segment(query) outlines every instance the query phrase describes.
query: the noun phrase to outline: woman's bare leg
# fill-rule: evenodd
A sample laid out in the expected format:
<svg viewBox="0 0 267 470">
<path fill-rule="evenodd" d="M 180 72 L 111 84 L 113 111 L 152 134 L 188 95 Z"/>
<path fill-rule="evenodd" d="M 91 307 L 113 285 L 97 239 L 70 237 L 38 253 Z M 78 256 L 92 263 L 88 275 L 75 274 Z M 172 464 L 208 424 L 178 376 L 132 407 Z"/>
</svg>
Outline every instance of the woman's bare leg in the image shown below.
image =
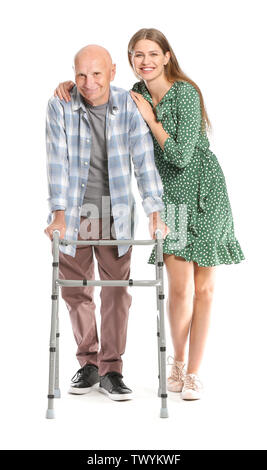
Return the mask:
<svg viewBox="0 0 267 470">
<path fill-rule="evenodd" d="M 175 360 L 185 362 L 185 357 L 186 347 L 193 310 L 193 289 L 194 269 L 193 262 L 187 262 L 184 258 L 171 255 L 164 254 L 164 260 L 168 277 L 168 294 L 167 309 L 169 320 L 172 339 L 173 343 Z"/>
<path fill-rule="evenodd" d="M 200 267 L 194 261 L 194 275 L 195 291 L 194 296 L 192 321 L 190 330 L 189 351 L 189 356 L 187 372 L 189 374 L 193 373 L 197 375 L 203 356 L 210 323 L 211 310 L 214 290 L 215 278 L 215 267 Z"/>
</svg>

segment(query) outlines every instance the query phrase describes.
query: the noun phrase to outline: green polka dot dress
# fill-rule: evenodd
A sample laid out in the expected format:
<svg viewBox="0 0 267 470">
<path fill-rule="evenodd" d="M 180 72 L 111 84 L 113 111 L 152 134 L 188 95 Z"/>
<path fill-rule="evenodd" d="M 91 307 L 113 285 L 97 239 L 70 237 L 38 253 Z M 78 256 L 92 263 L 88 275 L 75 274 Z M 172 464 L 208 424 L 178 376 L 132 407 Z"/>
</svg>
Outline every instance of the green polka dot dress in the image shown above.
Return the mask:
<svg viewBox="0 0 267 470">
<path fill-rule="evenodd" d="M 155 161 L 162 180 L 164 191 L 163 198 L 165 209 L 161 213 L 161 219 L 170 227 L 170 232 L 164 241 L 163 249 L 164 253 L 182 257 L 188 261 L 194 261 L 200 266 L 208 267 L 224 264 L 240 263 L 245 257 L 238 241 L 235 237 L 233 218 L 224 175 L 216 156 L 210 150 L 207 135 L 201 131 L 201 111 L 199 94 L 193 85 L 187 82 L 176 81 L 155 108 L 156 116 L 169 136 L 165 142 L 163 151 L 153 135 L 155 157 Z M 141 94 L 153 106 L 151 97 L 143 81 L 133 85 L 133 90 Z M 147 263 L 155 264 L 155 253 L 154 248 Z"/>
</svg>

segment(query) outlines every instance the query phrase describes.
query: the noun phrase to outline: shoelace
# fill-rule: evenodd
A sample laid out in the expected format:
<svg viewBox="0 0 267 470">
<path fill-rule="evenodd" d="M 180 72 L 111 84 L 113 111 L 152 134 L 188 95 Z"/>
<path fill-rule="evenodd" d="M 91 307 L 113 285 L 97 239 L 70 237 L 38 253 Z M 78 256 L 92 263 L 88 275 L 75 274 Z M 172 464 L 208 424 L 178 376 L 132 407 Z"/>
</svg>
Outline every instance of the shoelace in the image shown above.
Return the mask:
<svg viewBox="0 0 267 470">
<path fill-rule="evenodd" d="M 108 374 L 108 378 L 111 386 L 110 391 L 113 389 L 117 389 L 119 387 L 126 390 L 128 388 L 124 383 L 122 379 L 123 377 L 123 375 L 116 372 L 112 372 Z"/>
<path fill-rule="evenodd" d="M 184 389 L 191 389 L 197 391 L 199 391 L 202 386 L 202 385 L 198 377 L 194 375 L 189 374 L 187 375 L 186 375 L 184 383 Z"/>
<path fill-rule="evenodd" d="M 167 364 L 172 366 L 170 378 L 176 381 L 184 381 L 185 376 L 185 372 L 184 370 L 185 364 L 182 365 L 177 363 L 172 356 L 168 356 L 167 363 Z"/>
<path fill-rule="evenodd" d="M 80 377 L 84 374 L 84 370 L 82 368 L 78 370 L 72 378 L 71 380 L 73 383 L 77 381 L 78 383 L 80 379 Z"/>
<path fill-rule="evenodd" d="M 88 375 L 89 373 L 88 367 L 84 366 L 85 367 L 80 368 L 75 374 L 71 380 L 73 383 L 78 382 L 79 382 L 81 377 L 85 375 Z"/>
<path fill-rule="evenodd" d="M 124 376 L 117 374 L 111 374 L 108 376 L 111 383 L 113 387 L 118 387 L 118 386 L 123 388 L 126 387 L 122 380 L 122 377 Z"/>
</svg>

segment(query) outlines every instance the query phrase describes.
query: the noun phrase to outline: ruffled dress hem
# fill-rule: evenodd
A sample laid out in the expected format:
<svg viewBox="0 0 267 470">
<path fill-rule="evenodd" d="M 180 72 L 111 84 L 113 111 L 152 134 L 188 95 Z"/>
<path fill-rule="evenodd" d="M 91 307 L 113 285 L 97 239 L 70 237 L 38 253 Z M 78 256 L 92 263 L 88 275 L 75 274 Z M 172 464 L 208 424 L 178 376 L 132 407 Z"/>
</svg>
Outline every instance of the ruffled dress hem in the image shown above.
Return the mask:
<svg viewBox="0 0 267 470">
<path fill-rule="evenodd" d="M 173 254 L 176 256 L 183 257 L 187 261 L 194 261 L 201 267 L 208 267 L 226 264 L 226 265 L 233 264 L 237 264 L 246 259 L 245 258 L 237 238 L 224 243 L 213 242 L 215 243 L 209 243 L 201 241 L 192 243 L 181 250 L 174 250 L 168 247 L 168 244 L 164 242 L 163 249 L 163 253 L 168 254 Z M 148 264 L 155 264 L 155 247 L 153 250 L 148 261 Z"/>
</svg>

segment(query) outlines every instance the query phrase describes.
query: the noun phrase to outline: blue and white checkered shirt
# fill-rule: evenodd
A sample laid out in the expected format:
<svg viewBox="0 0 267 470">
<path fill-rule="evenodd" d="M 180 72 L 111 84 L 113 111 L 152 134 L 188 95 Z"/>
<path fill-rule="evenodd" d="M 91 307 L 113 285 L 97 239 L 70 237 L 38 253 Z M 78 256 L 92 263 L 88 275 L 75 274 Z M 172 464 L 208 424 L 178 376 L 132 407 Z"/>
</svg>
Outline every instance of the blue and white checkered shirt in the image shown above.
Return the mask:
<svg viewBox="0 0 267 470">
<path fill-rule="evenodd" d="M 123 89 L 111 86 L 106 118 L 106 139 L 108 162 L 109 183 L 112 215 L 114 219 L 114 227 L 117 240 L 134 238 L 136 226 L 135 203 L 131 188 L 131 159 L 134 166 L 134 171 L 146 216 L 155 211 L 162 211 L 164 207 L 161 197 L 163 192 L 162 183 L 154 161 L 153 141 L 148 127 L 138 110 L 129 93 Z M 71 93 L 71 99 L 68 103 L 61 101 L 56 97 L 52 97 L 48 103 L 46 127 L 47 169 L 49 198 L 48 199 L 50 212 L 47 221 L 48 225 L 53 221 L 52 212 L 56 210 L 65 210 L 66 229 L 65 238 L 69 240 L 77 240 L 78 233 L 80 228 L 80 218 L 90 165 L 91 133 L 85 106 L 75 85 Z M 74 257 L 76 252 L 76 246 L 71 245 L 65 246 L 60 245 L 61 251 Z M 129 246 L 118 246 L 118 253 L 120 257 L 128 251 Z"/>
</svg>

